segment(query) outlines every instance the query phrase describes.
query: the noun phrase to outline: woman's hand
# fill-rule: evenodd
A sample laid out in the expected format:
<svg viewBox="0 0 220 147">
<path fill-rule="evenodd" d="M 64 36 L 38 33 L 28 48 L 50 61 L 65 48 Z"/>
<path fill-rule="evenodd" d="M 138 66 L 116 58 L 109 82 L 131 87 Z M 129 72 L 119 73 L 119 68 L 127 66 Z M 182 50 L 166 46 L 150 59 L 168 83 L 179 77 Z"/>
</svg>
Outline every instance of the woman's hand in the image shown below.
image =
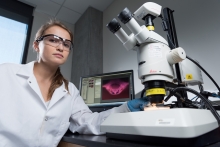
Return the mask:
<svg viewBox="0 0 220 147">
<path fill-rule="evenodd" d="M 143 111 L 145 106 L 149 105 L 150 103 L 149 99 L 146 97 L 142 97 L 144 98 L 136 98 L 127 102 L 128 107 L 131 112 L 138 111 Z"/>
</svg>

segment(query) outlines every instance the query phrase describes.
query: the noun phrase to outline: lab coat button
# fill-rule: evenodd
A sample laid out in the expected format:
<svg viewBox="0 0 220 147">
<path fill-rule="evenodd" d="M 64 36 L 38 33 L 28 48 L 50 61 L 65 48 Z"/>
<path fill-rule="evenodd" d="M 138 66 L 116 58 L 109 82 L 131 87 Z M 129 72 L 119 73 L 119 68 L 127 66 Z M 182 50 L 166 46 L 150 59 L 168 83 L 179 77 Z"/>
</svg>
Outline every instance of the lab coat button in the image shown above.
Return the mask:
<svg viewBox="0 0 220 147">
<path fill-rule="evenodd" d="M 31 83 L 31 81 L 28 82 Z"/>
<path fill-rule="evenodd" d="M 45 121 L 49 120 L 48 119 L 48 117 L 45 117 Z"/>
</svg>

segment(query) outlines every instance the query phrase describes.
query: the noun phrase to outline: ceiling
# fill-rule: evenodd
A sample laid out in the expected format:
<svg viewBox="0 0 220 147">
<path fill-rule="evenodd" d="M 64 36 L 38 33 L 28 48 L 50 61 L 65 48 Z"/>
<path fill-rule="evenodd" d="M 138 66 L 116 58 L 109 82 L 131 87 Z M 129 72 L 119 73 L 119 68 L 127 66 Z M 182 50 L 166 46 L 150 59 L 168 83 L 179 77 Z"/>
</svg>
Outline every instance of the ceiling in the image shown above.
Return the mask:
<svg viewBox="0 0 220 147">
<path fill-rule="evenodd" d="M 86 10 L 86 9 L 90 6 L 98 10 L 103 11 L 114 1 L 112 0 L 18 0 L 24 3 L 28 4 L 34 7 L 35 7 L 35 11 L 41 12 L 56 18 L 60 20 L 65 21 L 72 24 L 75 24 L 80 17 Z"/>
</svg>

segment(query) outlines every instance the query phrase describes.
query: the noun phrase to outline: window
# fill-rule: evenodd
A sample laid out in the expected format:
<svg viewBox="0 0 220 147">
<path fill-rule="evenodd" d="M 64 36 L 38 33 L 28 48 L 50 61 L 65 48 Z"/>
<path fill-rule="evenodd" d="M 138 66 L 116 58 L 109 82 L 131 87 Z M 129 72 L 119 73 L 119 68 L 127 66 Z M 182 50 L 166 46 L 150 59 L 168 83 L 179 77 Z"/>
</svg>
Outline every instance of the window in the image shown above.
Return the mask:
<svg viewBox="0 0 220 147">
<path fill-rule="evenodd" d="M 7 62 L 14 63 L 26 63 L 27 51 L 28 51 L 29 41 L 31 29 L 33 18 L 32 13 L 33 15 L 33 7 L 25 4 L 18 1 L 10 0 L 4 0 L 0 2 L 0 51 L 1 53 L 0 64 L 3 63 Z"/>
<path fill-rule="evenodd" d="M 0 63 L 10 62 L 11 63 L 22 63 L 23 56 L 24 52 L 25 43 L 27 35 L 27 31 L 28 25 L 5 17 L 0 16 L 0 39 L 0 50 L 1 54 Z"/>
</svg>

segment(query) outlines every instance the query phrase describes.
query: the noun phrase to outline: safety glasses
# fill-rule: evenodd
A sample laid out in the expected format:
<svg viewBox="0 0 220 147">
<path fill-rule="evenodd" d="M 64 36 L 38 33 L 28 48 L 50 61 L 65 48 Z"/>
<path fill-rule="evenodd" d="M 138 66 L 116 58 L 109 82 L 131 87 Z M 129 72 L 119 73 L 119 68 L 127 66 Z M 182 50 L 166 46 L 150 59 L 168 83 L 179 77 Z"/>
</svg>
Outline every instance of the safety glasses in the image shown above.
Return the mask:
<svg viewBox="0 0 220 147">
<path fill-rule="evenodd" d="M 72 50 L 73 46 L 72 42 L 70 40 L 64 39 L 63 38 L 53 34 L 46 34 L 48 35 L 44 35 L 37 39 L 36 41 L 38 42 L 42 41 L 46 44 L 54 47 L 58 47 L 61 43 L 63 46 L 63 50 L 68 51 L 68 52 Z"/>
</svg>

